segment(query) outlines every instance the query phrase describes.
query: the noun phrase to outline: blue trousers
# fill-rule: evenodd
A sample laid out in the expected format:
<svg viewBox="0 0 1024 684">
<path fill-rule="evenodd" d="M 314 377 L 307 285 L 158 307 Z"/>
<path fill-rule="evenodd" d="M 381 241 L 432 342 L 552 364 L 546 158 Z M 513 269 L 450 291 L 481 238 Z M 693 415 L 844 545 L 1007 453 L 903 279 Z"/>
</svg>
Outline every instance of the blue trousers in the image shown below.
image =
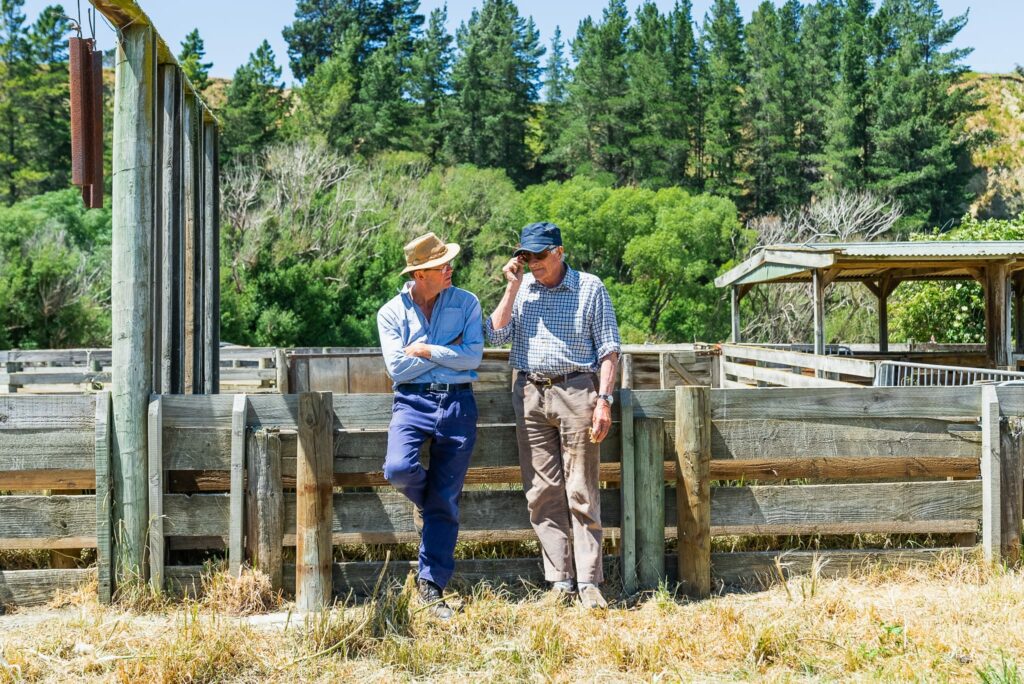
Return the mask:
<svg viewBox="0 0 1024 684">
<path fill-rule="evenodd" d="M 477 407 L 472 390 L 452 392 L 405 392 L 396 388 L 384 467 L 384 477 L 423 512 L 423 530 L 419 552 L 419 577 L 444 588 L 454 572 L 454 553 L 459 527 L 459 501 L 476 437 Z M 432 438 L 428 470 L 422 467 L 419 460 L 419 450 L 427 438 Z"/>
</svg>

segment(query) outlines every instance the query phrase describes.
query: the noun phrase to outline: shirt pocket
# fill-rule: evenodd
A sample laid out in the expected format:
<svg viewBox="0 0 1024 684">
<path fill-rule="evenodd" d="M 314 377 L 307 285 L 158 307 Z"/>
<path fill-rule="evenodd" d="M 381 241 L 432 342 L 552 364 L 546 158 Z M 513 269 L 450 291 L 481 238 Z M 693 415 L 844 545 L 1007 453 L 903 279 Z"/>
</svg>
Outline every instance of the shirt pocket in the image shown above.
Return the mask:
<svg viewBox="0 0 1024 684">
<path fill-rule="evenodd" d="M 464 317 L 461 310 L 454 308 L 446 308 L 440 312 L 440 316 L 435 329 L 435 344 L 450 345 L 458 336 L 462 334 L 464 326 Z"/>
</svg>

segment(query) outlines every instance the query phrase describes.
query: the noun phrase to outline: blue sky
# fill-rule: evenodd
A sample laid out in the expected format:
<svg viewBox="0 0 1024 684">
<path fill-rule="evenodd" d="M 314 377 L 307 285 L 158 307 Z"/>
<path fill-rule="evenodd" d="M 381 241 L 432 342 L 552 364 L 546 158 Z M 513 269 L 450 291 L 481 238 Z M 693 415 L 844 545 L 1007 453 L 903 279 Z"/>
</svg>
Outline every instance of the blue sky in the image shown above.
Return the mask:
<svg viewBox="0 0 1024 684">
<path fill-rule="evenodd" d="M 282 28 L 293 20 L 295 3 L 287 0 L 139 0 L 167 43 L 177 52 L 180 42 L 193 27 L 198 27 L 206 45 L 208 61 L 213 61 L 212 75 L 230 77 L 265 37 L 270 41 L 288 82 L 292 80 L 287 65 L 287 47 L 281 35 Z M 989 72 L 1009 72 L 1017 63 L 1024 64 L 1024 49 L 1020 40 L 1021 29 L 1024 25 L 1024 0 L 938 0 L 945 16 L 950 17 L 971 9 L 968 24 L 958 37 L 957 47 L 973 47 L 974 51 L 965 62 L 975 70 Z M 561 26 L 564 36 L 571 37 L 581 19 L 588 15 L 598 17 L 606 3 L 600 0 L 518 0 L 519 11 L 534 18 L 546 46 L 556 26 Z M 482 0 L 448 0 L 449 27 L 452 32 Z M 32 19 L 53 0 L 26 0 L 25 13 Z M 711 4 L 711 0 L 693 0 L 694 17 L 699 22 Z M 742 12 L 747 20 L 761 0 L 738 0 Z M 113 45 L 113 34 L 103 25 L 98 31 L 101 48 Z M 444 4 L 444 0 L 420 0 L 423 14 Z M 656 4 L 665 12 L 673 6 L 674 0 L 656 0 Z M 64 6 L 72 16 L 77 12 L 74 0 L 66 0 Z M 640 0 L 630 0 L 629 4 L 634 10 Z M 87 0 L 81 0 L 83 13 L 88 6 Z"/>
</svg>

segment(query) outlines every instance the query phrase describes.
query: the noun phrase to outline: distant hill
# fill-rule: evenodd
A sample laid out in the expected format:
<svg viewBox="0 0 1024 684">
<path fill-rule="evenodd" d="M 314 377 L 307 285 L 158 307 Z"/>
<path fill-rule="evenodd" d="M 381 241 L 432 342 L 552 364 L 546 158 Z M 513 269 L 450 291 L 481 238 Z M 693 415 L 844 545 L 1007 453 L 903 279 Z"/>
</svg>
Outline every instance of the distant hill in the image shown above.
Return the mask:
<svg viewBox="0 0 1024 684">
<path fill-rule="evenodd" d="M 984 108 L 969 119 L 967 125 L 968 133 L 980 135 L 983 141 L 972 157 L 979 171 L 971 183 L 971 190 L 978 195 L 971 207 L 971 213 L 980 218 L 1013 218 L 1024 212 L 1024 78 L 1016 74 L 972 74 L 968 80 L 980 90 Z"/>
</svg>

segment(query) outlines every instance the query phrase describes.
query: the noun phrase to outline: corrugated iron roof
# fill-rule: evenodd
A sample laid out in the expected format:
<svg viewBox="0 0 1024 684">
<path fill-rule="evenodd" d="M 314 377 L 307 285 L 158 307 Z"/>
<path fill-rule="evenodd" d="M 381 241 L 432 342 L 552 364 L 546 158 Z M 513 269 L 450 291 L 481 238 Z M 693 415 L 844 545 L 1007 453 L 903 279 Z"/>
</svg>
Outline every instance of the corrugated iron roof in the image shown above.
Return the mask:
<svg viewBox="0 0 1024 684">
<path fill-rule="evenodd" d="M 860 256 L 883 257 L 891 256 L 956 257 L 1024 256 L 1024 241 L 936 241 L 872 242 L 850 243 L 787 243 L 771 246 L 767 248 L 773 250 L 796 251 L 833 252 L 848 256 Z"/>
<path fill-rule="evenodd" d="M 814 269 L 829 269 L 837 279 L 843 279 L 843 273 L 849 279 L 862 279 L 872 274 L 881 274 L 898 263 L 900 268 L 915 267 L 916 261 L 926 265 L 930 262 L 936 278 L 971 277 L 970 267 L 977 268 L 977 261 L 1011 261 L 1017 259 L 1024 261 L 1024 241 L 934 241 L 904 242 L 818 243 L 788 243 L 767 246 L 715 280 L 717 287 L 759 283 L 809 280 Z M 916 279 L 928 279 L 930 272 L 925 268 L 911 276 Z M 963 270 L 956 268 L 962 260 Z"/>
</svg>

